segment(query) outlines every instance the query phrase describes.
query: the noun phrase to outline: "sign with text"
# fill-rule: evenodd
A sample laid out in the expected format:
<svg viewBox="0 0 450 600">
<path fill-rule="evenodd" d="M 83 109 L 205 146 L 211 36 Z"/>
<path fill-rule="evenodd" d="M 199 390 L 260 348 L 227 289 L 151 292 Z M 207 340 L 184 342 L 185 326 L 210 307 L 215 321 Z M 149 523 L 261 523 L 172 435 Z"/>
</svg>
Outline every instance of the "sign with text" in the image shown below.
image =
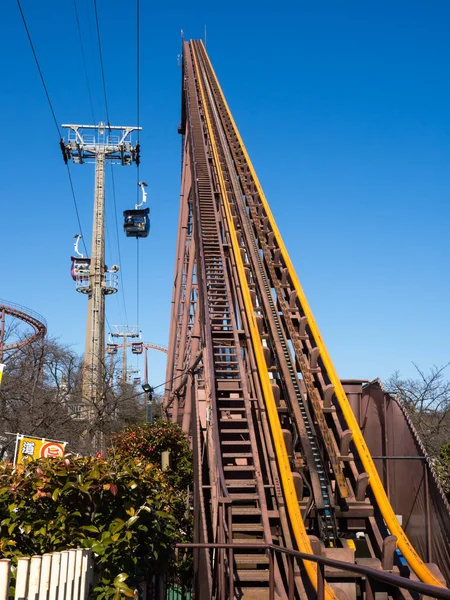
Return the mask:
<svg viewBox="0 0 450 600">
<path fill-rule="evenodd" d="M 63 456 L 65 451 L 66 442 L 50 440 L 28 436 L 18 435 L 16 443 L 15 464 L 21 463 L 24 459 L 29 458 L 35 459 L 42 458 L 55 458 Z"/>
</svg>

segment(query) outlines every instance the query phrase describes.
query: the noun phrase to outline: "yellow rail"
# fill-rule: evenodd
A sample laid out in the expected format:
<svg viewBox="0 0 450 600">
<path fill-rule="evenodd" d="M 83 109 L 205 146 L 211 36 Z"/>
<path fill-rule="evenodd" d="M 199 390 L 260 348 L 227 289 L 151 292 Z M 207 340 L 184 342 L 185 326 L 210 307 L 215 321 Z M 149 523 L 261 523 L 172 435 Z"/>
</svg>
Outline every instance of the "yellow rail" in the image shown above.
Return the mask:
<svg viewBox="0 0 450 600">
<path fill-rule="evenodd" d="M 368 448 L 336 371 L 324 343 L 317 325 L 286 248 L 284 244 L 257 176 L 229 108 L 206 51 L 201 43 L 206 58 L 209 64 L 229 117 L 251 173 L 282 256 L 298 295 L 299 301 L 304 314 L 307 318 L 309 327 L 313 336 L 329 378 L 335 389 L 335 394 L 349 429 L 353 431 L 353 440 L 359 456 L 365 470 L 369 475 L 369 482 L 382 515 L 391 534 L 397 536 L 397 545 L 403 554 L 408 563 L 420 580 L 427 584 L 444 587 L 430 570 L 414 548 L 399 523 L 385 491 Z"/>
<path fill-rule="evenodd" d="M 196 70 L 199 75 L 198 81 L 216 167 L 233 249 L 236 264 L 247 316 L 260 380 L 264 395 L 265 403 L 277 458 L 284 495 L 292 529 L 297 543 L 298 549 L 302 552 L 314 554 L 303 521 L 280 422 L 264 355 L 245 272 L 227 193 L 219 158 L 216 141 L 215 141 L 208 108 L 205 98 L 205 93 L 195 52 L 193 52 L 193 58 Z M 304 565 L 312 585 L 317 589 L 317 564 L 305 560 Z M 326 600 L 335 600 L 335 596 L 331 588 L 326 583 L 325 594 Z"/>
</svg>

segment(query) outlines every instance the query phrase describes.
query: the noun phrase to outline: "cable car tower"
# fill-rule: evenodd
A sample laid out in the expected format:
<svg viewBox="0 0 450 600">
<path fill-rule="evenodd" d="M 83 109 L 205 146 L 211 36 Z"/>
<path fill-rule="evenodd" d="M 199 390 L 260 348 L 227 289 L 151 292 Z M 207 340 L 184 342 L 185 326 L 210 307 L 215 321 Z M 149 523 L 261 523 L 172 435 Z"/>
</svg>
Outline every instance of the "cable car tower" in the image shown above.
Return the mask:
<svg viewBox="0 0 450 600">
<path fill-rule="evenodd" d="M 127 340 L 130 339 L 135 340 L 142 337 L 141 333 L 138 326 L 120 325 L 114 325 L 115 331 L 110 333 L 110 337 L 115 338 L 123 338 L 123 344 L 115 344 L 109 343 L 107 347 L 107 353 L 111 354 L 115 354 L 120 345 L 122 349 L 122 383 L 127 383 L 127 350 L 128 344 Z M 142 342 L 133 341 L 131 344 L 132 354 L 142 354 Z"/>
<path fill-rule="evenodd" d="M 131 133 L 143 129 L 139 127 L 105 125 L 102 121 L 99 125 L 85 125 L 63 124 L 62 127 L 68 130 L 67 142 L 61 138 L 60 145 L 65 163 L 71 158 L 75 164 L 95 163 L 95 177 L 92 246 L 88 277 L 83 271 L 73 276 L 84 276 L 82 291 L 88 295 L 88 309 L 86 333 L 85 358 L 83 373 L 83 399 L 89 406 L 90 421 L 93 416 L 95 408 L 100 406 L 103 397 L 104 373 L 104 351 L 105 295 L 111 293 L 111 287 L 107 283 L 105 276 L 105 200 L 104 185 L 106 160 L 113 164 L 130 165 L 133 161 L 139 166 L 140 158 L 140 143 L 132 144 Z"/>
</svg>

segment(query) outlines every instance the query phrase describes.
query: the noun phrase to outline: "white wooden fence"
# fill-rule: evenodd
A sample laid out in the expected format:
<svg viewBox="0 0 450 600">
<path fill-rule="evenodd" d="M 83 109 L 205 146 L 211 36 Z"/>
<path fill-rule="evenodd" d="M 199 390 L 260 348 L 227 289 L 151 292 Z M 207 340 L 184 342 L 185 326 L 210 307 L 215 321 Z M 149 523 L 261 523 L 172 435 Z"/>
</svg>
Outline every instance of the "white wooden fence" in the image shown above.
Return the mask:
<svg viewBox="0 0 450 600">
<path fill-rule="evenodd" d="M 66 551 L 50 553 L 41 556 L 23 557 L 18 559 L 14 600 L 87 600 L 90 584 L 92 580 L 92 563 L 90 550 L 82 549 L 74 549 Z M 0 559 L 0 600 L 9 600 L 9 586 L 11 567 L 11 561 L 7 559 Z"/>
</svg>

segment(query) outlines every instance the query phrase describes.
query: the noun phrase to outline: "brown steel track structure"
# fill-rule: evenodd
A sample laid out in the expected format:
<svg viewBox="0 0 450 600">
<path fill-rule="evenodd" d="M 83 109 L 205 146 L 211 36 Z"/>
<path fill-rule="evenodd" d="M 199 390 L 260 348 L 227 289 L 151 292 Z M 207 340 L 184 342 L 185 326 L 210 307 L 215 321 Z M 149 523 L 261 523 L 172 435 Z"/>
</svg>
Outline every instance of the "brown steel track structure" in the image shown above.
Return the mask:
<svg viewBox="0 0 450 600">
<path fill-rule="evenodd" d="M 37 340 L 45 337 L 47 330 L 47 325 L 45 319 L 37 313 L 21 305 L 0 300 L 0 363 L 2 362 L 3 354 L 7 352 L 20 349 L 32 343 Z M 5 319 L 6 315 L 22 321 L 31 327 L 33 331 L 28 335 L 20 339 L 7 343 L 4 342 L 5 327 Z"/>
<path fill-rule="evenodd" d="M 222 597 L 226 588 L 236 597 L 252 598 L 273 586 L 279 597 L 313 597 L 317 588 L 317 566 L 312 561 L 291 565 L 283 552 L 269 556 L 263 550 L 245 548 L 249 542 L 292 548 L 354 563 L 354 549 L 362 555 L 358 562 L 397 573 L 402 566 L 401 555 L 396 552 L 396 538 L 425 582 L 439 584 L 438 578 L 416 556 L 406 537 L 392 521 L 390 504 L 387 508 L 358 429 L 347 409 L 346 401 L 293 270 L 202 42 L 183 43 L 183 107 L 180 131 L 183 135 L 183 165 L 178 244 L 175 268 L 165 401 L 167 412 L 190 434 L 194 453 L 195 480 L 194 484 L 196 588 L 200 598 Z M 323 587 L 327 599 L 343 593 L 356 598 L 355 577 L 343 571 Z M 391 535 L 386 521 L 398 536 Z M 354 535 L 363 532 L 361 543 Z"/>
</svg>

